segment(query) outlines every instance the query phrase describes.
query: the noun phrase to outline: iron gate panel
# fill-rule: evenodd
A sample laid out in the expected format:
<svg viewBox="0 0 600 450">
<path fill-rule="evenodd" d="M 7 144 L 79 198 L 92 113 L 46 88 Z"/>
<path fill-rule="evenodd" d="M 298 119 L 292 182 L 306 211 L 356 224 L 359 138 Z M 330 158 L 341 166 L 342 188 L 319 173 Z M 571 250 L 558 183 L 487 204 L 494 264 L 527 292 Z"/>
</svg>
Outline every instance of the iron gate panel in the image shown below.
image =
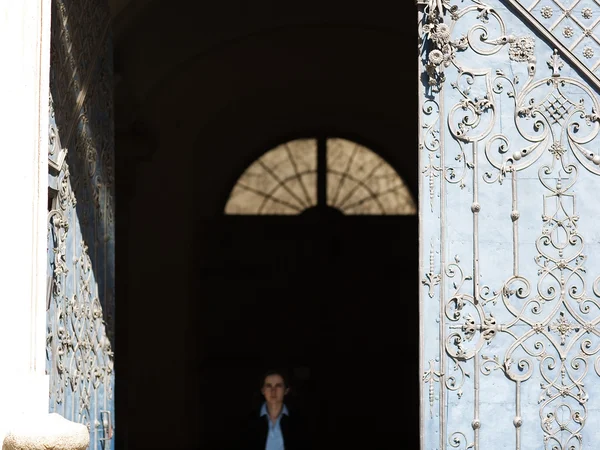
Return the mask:
<svg viewBox="0 0 600 450">
<path fill-rule="evenodd" d="M 600 233 L 596 222 L 600 216 L 597 194 L 600 183 L 600 102 L 595 75 L 528 15 L 521 14 L 521 0 L 419 0 L 420 66 L 420 220 L 422 289 L 421 293 L 422 449 L 498 449 L 502 448 L 574 450 L 595 448 L 600 436 Z M 565 1 L 571 18 L 600 11 L 595 1 Z M 536 2 L 543 17 L 557 11 L 558 0 Z"/>
<path fill-rule="evenodd" d="M 114 336 L 114 130 L 112 110 L 112 43 L 110 38 L 108 5 L 94 0 L 55 0 L 52 5 L 51 67 L 50 74 L 50 121 L 48 159 L 49 176 L 47 368 L 50 379 L 50 411 L 59 413 L 69 420 L 85 424 L 90 432 L 90 449 L 114 449 L 114 375 L 113 358 Z"/>
</svg>

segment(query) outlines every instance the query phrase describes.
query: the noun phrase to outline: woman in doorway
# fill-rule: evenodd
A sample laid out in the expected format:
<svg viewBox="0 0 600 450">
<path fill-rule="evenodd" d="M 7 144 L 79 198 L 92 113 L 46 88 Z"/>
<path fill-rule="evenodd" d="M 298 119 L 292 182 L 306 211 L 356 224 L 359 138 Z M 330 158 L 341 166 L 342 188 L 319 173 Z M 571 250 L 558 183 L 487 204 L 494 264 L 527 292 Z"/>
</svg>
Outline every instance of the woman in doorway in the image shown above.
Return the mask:
<svg viewBox="0 0 600 450">
<path fill-rule="evenodd" d="M 244 445 L 247 450 L 308 450 L 312 448 L 309 442 L 309 431 L 305 421 L 297 411 L 290 411 L 284 401 L 285 396 L 289 393 L 290 389 L 286 377 L 282 371 L 271 370 L 262 377 L 261 390 L 264 401 L 259 411 L 254 413 L 249 422 Z"/>
</svg>

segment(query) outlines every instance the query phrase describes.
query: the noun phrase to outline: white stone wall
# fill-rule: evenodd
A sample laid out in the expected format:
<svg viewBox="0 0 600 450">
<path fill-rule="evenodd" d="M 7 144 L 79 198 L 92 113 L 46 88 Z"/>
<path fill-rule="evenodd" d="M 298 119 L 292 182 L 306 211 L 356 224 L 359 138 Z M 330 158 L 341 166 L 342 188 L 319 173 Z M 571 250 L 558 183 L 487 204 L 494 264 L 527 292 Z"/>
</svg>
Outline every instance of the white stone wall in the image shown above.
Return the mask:
<svg viewBox="0 0 600 450">
<path fill-rule="evenodd" d="M 3 238 L 0 267 L 0 442 L 11 427 L 24 415 L 46 413 L 48 408 L 48 378 L 45 374 L 45 362 L 46 314 L 45 310 L 46 272 L 46 239 L 48 91 L 50 20 L 50 0 L 0 0 L 0 53 L 2 57 L 2 69 L 0 73 L 0 127 L 2 131 L 0 191 L 2 195 L 2 212 L 0 222 L 0 234 Z"/>
</svg>

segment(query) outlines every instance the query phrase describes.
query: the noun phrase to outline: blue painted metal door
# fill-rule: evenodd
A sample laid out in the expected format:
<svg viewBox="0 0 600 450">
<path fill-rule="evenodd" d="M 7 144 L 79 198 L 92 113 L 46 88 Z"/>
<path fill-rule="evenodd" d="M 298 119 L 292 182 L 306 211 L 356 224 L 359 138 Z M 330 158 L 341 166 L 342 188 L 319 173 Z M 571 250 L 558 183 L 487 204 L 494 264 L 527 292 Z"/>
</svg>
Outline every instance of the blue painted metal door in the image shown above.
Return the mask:
<svg viewBox="0 0 600 450">
<path fill-rule="evenodd" d="M 49 174 L 48 233 L 47 365 L 50 382 L 50 396 L 49 409 L 72 421 L 86 424 L 90 433 L 90 450 L 109 450 L 114 448 L 115 417 L 114 412 L 114 369 L 113 365 L 114 331 L 114 186 L 113 172 L 114 140 L 112 109 L 112 44 L 109 31 L 110 16 L 107 2 L 92 0 L 53 0 L 52 5 L 52 24 L 50 58 L 50 117 L 48 162 Z"/>
<path fill-rule="evenodd" d="M 87 206 L 84 201 L 79 204 L 73 185 L 73 176 L 66 157 L 67 150 L 61 148 L 59 134 L 51 111 L 49 170 L 48 256 L 47 353 L 47 366 L 50 379 L 50 411 L 58 413 L 72 421 L 85 424 L 90 432 L 90 449 L 112 449 L 114 429 L 114 384 L 113 353 L 101 295 L 106 292 L 106 262 L 97 256 L 96 261 L 102 262 L 102 268 L 92 260 L 82 224 L 82 210 Z M 99 282 L 105 284 L 104 289 L 100 289 Z"/>
<path fill-rule="evenodd" d="M 422 292 L 421 297 L 421 425 L 422 449 L 518 449 L 573 450 L 596 449 L 600 436 L 600 236 L 598 229 L 598 188 L 600 184 L 600 105 L 598 1 L 518 0 L 418 0 L 421 43 L 420 114 L 421 189 L 420 214 Z"/>
</svg>

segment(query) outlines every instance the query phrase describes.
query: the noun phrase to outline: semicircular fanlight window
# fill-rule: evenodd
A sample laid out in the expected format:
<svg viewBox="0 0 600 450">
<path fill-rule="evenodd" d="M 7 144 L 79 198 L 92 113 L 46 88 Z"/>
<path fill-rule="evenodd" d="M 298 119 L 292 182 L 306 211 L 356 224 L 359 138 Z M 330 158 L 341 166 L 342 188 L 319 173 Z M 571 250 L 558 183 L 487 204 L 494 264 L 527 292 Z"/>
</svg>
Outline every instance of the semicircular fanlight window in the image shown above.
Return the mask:
<svg viewBox="0 0 600 450">
<path fill-rule="evenodd" d="M 248 167 L 239 179 L 231 194 L 225 209 L 225 214 L 273 214 L 282 215 L 297 214 L 311 207 L 316 205 L 317 167 L 317 139 L 299 139 L 282 144 L 266 153 Z"/>
<path fill-rule="evenodd" d="M 379 156 L 367 148 L 345 139 L 329 138 L 324 149 L 319 149 L 316 139 L 297 139 L 278 146 L 267 152 L 248 167 L 239 179 L 231 193 L 224 212 L 230 215 L 295 215 L 318 204 L 318 171 L 326 170 L 324 194 L 328 206 L 335 208 L 348 215 L 415 215 L 416 205 L 407 187 L 396 171 Z M 318 152 L 326 151 L 327 168 L 317 167 Z"/>
<path fill-rule="evenodd" d="M 331 138 L 327 140 L 327 204 L 347 214 L 398 215 L 411 215 L 416 213 L 416 206 L 410 193 L 402 179 L 391 166 L 375 153 L 363 146 L 344 139 Z"/>
</svg>

